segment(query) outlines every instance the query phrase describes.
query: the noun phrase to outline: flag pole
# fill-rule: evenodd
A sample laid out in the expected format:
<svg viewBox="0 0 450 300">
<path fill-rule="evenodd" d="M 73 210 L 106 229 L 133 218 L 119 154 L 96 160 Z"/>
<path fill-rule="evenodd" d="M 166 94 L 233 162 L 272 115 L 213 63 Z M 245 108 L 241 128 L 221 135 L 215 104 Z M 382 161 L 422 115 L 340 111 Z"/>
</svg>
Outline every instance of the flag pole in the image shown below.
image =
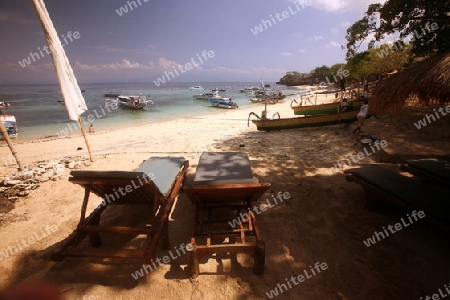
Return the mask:
<svg viewBox="0 0 450 300">
<path fill-rule="evenodd" d="M 23 170 L 23 166 L 19 156 L 14 147 L 5 128 L 2 120 L 0 120 L 0 130 L 2 133 L 6 142 L 7 142 L 8 146 L 10 149 L 19 167 L 20 172 L 21 171 Z"/>
<path fill-rule="evenodd" d="M 88 110 L 74 74 L 57 33 L 54 27 L 45 5 L 44 0 L 30 0 L 34 8 L 40 22 L 48 45 L 51 51 L 52 60 L 61 89 L 62 94 L 64 98 L 65 105 L 69 115 L 69 119 L 74 121 L 78 120 L 84 138 L 88 149 L 91 162 L 93 162 L 91 151 L 81 119 L 80 115 L 84 112 Z"/>
<path fill-rule="evenodd" d="M 94 159 L 93 159 L 90 147 L 86 134 L 81 118 L 80 114 L 78 117 L 78 121 L 80 125 L 81 130 L 86 144 L 90 158 L 90 161 L 93 162 L 94 162 Z"/>
</svg>

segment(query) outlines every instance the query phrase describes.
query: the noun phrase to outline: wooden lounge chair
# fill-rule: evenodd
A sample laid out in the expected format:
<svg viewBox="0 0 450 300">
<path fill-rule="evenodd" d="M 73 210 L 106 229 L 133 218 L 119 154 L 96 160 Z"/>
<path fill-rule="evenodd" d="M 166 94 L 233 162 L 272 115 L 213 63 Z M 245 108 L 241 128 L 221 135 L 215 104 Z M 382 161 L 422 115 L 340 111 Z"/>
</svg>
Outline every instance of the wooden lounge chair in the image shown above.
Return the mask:
<svg viewBox="0 0 450 300">
<path fill-rule="evenodd" d="M 199 260 L 203 257 L 216 253 L 248 253 L 254 258 L 254 272 L 261 275 L 264 273 L 265 263 L 265 247 L 259 232 L 254 214 L 247 210 L 252 207 L 252 202 L 256 201 L 272 185 L 259 183 L 257 178 L 253 178 L 247 154 L 236 152 L 204 152 L 201 156 L 196 171 L 194 181 L 186 184 L 184 190 L 189 198 L 196 206 L 196 220 L 195 237 L 191 241 L 194 250 L 188 252 L 188 271 L 193 278 L 199 275 Z M 235 220 L 237 226 L 232 227 L 229 222 Z M 216 242 L 228 238 L 228 243 Z"/>
<path fill-rule="evenodd" d="M 368 206 L 377 202 L 390 202 L 408 211 L 417 210 L 423 210 L 426 215 L 425 219 L 445 229 L 450 229 L 450 192 L 439 187 L 427 184 L 415 178 L 403 176 L 397 172 L 387 169 L 375 164 L 365 165 L 359 168 L 354 168 L 343 171 L 347 174 L 346 179 L 359 184 L 363 187 Z"/>
<path fill-rule="evenodd" d="M 402 170 L 404 170 L 412 174 L 429 183 L 435 184 L 447 189 L 450 188 L 450 163 L 447 161 L 430 158 L 430 159 L 411 160 L 401 165 Z"/>
<path fill-rule="evenodd" d="M 53 259 L 61 259 L 66 256 L 113 258 L 138 258 L 143 259 L 148 263 L 154 259 L 159 240 L 163 237 L 163 247 L 166 251 L 169 247 L 168 219 L 172 206 L 184 182 L 189 162 L 181 157 L 151 157 L 140 165 L 134 172 L 120 171 L 72 171 L 69 181 L 82 186 L 85 191 L 80 220 L 76 230 L 63 242 L 61 247 L 53 255 Z M 148 223 L 138 226 L 120 226 L 104 225 L 100 222 L 102 211 L 113 205 L 142 205 L 146 207 L 141 211 L 147 218 Z M 141 249 L 103 249 L 100 234 L 147 235 Z M 93 193 L 102 198 L 103 202 L 86 218 L 86 211 L 90 193 Z M 81 249 L 77 247 L 88 234 L 91 248 Z"/>
</svg>

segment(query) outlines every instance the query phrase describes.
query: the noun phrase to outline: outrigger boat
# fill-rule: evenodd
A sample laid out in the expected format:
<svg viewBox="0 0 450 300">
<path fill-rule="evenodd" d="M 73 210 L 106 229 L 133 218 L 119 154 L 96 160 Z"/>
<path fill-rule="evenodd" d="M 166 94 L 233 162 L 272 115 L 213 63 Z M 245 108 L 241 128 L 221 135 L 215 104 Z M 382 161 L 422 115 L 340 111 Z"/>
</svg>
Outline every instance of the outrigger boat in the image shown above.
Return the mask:
<svg viewBox="0 0 450 300">
<path fill-rule="evenodd" d="M 104 96 L 107 97 L 117 97 L 121 95 L 123 93 L 119 92 L 107 92 L 109 93 L 105 93 Z"/>
<path fill-rule="evenodd" d="M 222 97 L 219 95 L 219 91 L 212 91 L 214 92 L 199 94 L 195 94 L 194 93 L 193 98 L 201 100 L 207 100 L 212 98 L 215 99 L 219 99 Z"/>
<path fill-rule="evenodd" d="M 113 104 L 123 107 L 121 108 L 126 108 L 138 110 L 143 110 L 149 106 L 153 106 L 155 104 L 154 103 L 151 99 L 147 99 L 146 96 L 142 95 L 136 96 L 128 96 L 120 95 L 115 99 L 106 99 L 105 101 L 105 105 L 109 105 Z"/>
<path fill-rule="evenodd" d="M 349 101 L 347 99 L 343 99 L 342 102 L 337 102 L 320 104 L 316 105 L 302 105 L 302 100 L 299 104 L 294 98 L 290 105 L 293 110 L 295 115 L 309 115 L 332 114 L 337 114 L 340 108 L 344 107 L 348 107 L 348 109 L 352 110 L 356 110 L 360 108 L 363 104 L 364 99 L 360 99 Z M 296 107 L 292 105 L 294 102 L 298 104 Z"/>
<path fill-rule="evenodd" d="M 233 103 L 232 98 L 223 98 L 217 99 L 211 98 L 207 100 L 212 104 L 212 106 L 221 108 L 232 109 L 238 108 L 238 106 L 234 101 Z"/>
<path fill-rule="evenodd" d="M 249 125 L 250 117 L 253 115 L 259 119 L 251 121 L 257 126 L 257 129 L 263 131 L 278 130 L 322 126 L 340 124 L 348 124 L 357 121 L 357 115 L 360 110 L 351 110 L 334 114 L 330 114 L 310 116 L 289 118 L 280 118 L 278 113 L 278 119 L 269 119 L 264 116 L 261 118 L 253 112 L 250 113 L 248 119 L 248 127 Z"/>
<path fill-rule="evenodd" d="M 18 128 L 16 122 L 15 116 L 11 115 L 0 115 L 0 122 L 3 122 L 3 124 L 10 138 L 17 138 L 18 136 Z M 1 140 L 2 139 L 4 138 L 3 135 L 0 135 Z"/>
<path fill-rule="evenodd" d="M 6 108 L 10 107 L 10 103 L 6 102 L 0 102 L 0 108 Z"/>
</svg>

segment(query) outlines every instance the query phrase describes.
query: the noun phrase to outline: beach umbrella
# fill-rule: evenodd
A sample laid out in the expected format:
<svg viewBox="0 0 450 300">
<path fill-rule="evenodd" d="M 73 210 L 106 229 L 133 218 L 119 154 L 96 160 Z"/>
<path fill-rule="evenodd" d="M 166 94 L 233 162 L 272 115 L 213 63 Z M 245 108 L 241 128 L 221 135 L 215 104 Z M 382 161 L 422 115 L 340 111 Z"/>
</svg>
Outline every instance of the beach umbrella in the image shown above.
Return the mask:
<svg viewBox="0 0 450 300">
<path fill-rule="evenodd" d="M 93 160 L 90 148 L 82 122 L 80 115 L 87 110 L 87 108 L 82 94 L 60 40 L 51 20 L 43 0 L 31 0 L 40 22 L 49 48 L 51 52 L 53 63 L 62 93 L 67 111 L 69 115 L 69 120 L 78 121 L 87 146 L 91 162 Z"/>
<path fill-rule="evenodd" d="M 371 111 L 378 113 L 382 113 L 388 111 L 398 111 L 406 105 L 407 100 L 413 97 L 417 97 L 421 105 L 427 105 L 434 104 L 441 105 L 450 101 L 450 50 L 448 52 L 437 54 L 422 60 L 387 78 L 378 86 L 374 88 L 370 101 Z"/>
</svg>

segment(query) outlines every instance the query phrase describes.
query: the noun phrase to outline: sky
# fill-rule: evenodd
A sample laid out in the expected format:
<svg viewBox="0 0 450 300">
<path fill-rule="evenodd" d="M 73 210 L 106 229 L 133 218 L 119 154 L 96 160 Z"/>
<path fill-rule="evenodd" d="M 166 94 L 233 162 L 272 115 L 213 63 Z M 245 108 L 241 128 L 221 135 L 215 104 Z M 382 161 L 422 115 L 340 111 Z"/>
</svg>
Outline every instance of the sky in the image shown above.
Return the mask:
<svg viewBox="0 0 450 300">
<path fill-rule="evenodd" d="M 368 5 L 377 0 L 189 0 L 183 1 L 125 0 L 43 0 L 79 83 L 134 82 L 153 82 L 162 79 L 175 82 L 257 82 L 261 80 L 269 82 L 277 81 L 289 71 L 308 72 L 318 66 L 345 63 L 345 50 L 340 47 L 346 44 L 345 35 L 348 27 L 363 17 Z M 30 0 L 1 0 L 0 7 L 0 84 L 48 84 L 57 83 L 51 57 L 44 49 L 47 44 L 39 21 Z"/>
</svg>

